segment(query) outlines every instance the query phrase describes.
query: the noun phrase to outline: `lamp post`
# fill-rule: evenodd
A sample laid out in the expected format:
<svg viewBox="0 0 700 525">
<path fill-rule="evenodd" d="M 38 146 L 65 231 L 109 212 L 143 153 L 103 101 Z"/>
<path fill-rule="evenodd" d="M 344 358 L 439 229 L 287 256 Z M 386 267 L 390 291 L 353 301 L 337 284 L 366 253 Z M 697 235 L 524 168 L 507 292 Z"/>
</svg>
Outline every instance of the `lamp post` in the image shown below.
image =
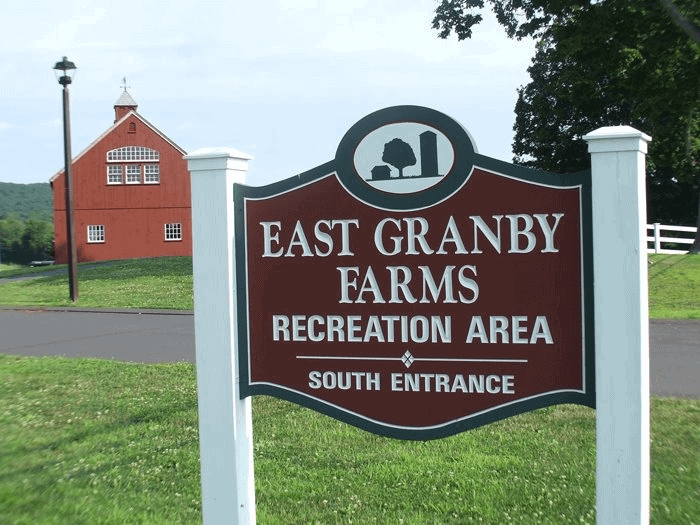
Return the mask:
<svg viewBox="0 0 700 525">
<path fill-rule="evenodd" d="M 66 218 L 70 297 L 74 303 L 78 298 L 77 261 L 77 251 L 75 241 L 75 229 L 73 211 L 72 165 L 70 131 L 69 94 L 68 86 L 72 81 L 71 75 L 76 68 L 75 64 L 64 56 L 62 61 L 56 63 L 53 69 L 57 71 L 62 71 L 62 75 L 58 79 L 59 84 L 63 86 L 63 106 L 64 140 L 65 184 Z"/>
</svg>

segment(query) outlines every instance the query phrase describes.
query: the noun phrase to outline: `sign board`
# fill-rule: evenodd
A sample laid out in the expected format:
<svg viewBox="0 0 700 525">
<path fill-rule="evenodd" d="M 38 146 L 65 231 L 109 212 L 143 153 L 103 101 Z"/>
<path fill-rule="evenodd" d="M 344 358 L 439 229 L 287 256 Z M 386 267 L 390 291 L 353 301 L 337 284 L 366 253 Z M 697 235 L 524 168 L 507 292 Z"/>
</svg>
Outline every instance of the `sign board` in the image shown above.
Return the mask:
<svg viewBox="0 0 700 525">
<path fill-rule="evenodd" d="M 234 186 L 236 290 L 240 397 L 264 393 L 295 402 L 378 434 L 405 439 L 430 439 L 446 436 L 516 414 L 559 403 L 576 403 L 595 407 L 592 293 L 591 174 L 557 175 L 508 164 L 478 154 L 469 133 L 445 114 L 419 106 L 398 106 L 377 111 L 356 123 L 341 140 L 334 159 L 305 173 L 265 187 Z"/>
</svg>

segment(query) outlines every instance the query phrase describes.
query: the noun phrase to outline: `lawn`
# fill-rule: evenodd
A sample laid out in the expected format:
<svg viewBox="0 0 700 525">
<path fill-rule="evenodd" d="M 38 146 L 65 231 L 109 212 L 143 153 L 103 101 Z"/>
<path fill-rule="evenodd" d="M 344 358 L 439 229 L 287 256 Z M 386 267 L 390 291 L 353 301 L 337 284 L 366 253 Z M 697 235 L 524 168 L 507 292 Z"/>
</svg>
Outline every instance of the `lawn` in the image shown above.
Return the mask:
<svg viewBox="0 0 700 525">
<path fill-rule="evenodd" d="M 558 524 L 595 522 L 595 411 L 584 407 L 565 405 L 538 410 L 438 441 L 406 442 L 379 437 L 286 402 L 262 396 L 253 399 L 255 469 L 258 522 L 262 524 L 406 523 L 489 523 Z M 0 354 L 0 524 L 201 523 L 196 379 L 194 365 L 186 363 L 149 365 L 90 359 L 13 357 Z M 700 400 L 652 398 L 651 412 L 651 498 L 652 524 L 700 524 Z M 80 272 L 80 307 L 192 309 L 192 258 L 168 257 L 156 259 L 112 262 L 105 266 L 84 265 Z M 654 317 L 700 318 L 700 256 L 658 256 L 649 257 L 650 316 Z M 67 275 L 49 275 L 37 279 L 0 285 L 1 305 L 69 306 Z M 2 269 L 1 276 L 22 274 L 27 269 Z"/>
<path fill-rule="evenodd" d="M 265 396 L 253 399 L 257 511 L 260 524 L 369 523 L 392 524 L 475 523 L 564 524 L 595 523 L 595 412 L 589 408 L 566 405 L 534 411 L 445 439 L 425 442 L 406 442 L 375 436 L 298 406 Z M 0 451 L 0 524 L 170 524 L 202 522 L 195 367 L 187 363 L 149 365 L 90 359 L 16 357 L 0 355 Z M 651 413 L 651 523 L 668 525 L 698 523 L 700 503 L 700 401 L 653 398 Z"/>
<path fill-rule="evenodd" d="M 57 270 L 63 270 L 67 268 L 67 265 L 54 265 L 38 266 L 34 267 L 12 263 L 0 264 L 0 278 L 13 277 L 31 274 L 42 274 L 48 272 L 54 272 Z M 84 265 L 86 263 L 82 263 L 78 266 Z"/>
<path fill-rule="evenodd" d="M 36 279 L 0 284 L 0 305 L 40 306 L 56 307 L 65 306 L 74 306 L 98 308 L 135 308 L 189 310 L 193 310 L 192 267 L 192 257 L 163 257 L 161 258 L 114 261 L 101 265 L 93 263 L 81 263 L 78 268 L 79 300 L 75 303 L 70 302 L 67 274 L 43 276 Z M 26 275 L 31 269 L 7 270 L 0 275 L 4 277 Z M 62 266 L 35 268 L 40 272 L 49 272 L 66 267 Z"/>
<path fill-rule="evenodd" d="M 12 263 L 3 263 L 1 264 L 0 265 L 0 277 L 4 277 L 12 272 L 13 272 L 21 268 L 23 268 L 23 266 L 18 264 Z"/>
<path fill-rule="evenodd" d="M 80 298 L 76 305 L 82 307 L 125 308 L 145 308 L 189 310 L 193 309 L 192 275 L 192 261 L 190 257 L 165 257 L 152 259 L 114 261 L 96 267 L 94 263 L 80 263 L 78 273 Z M 700 319 L 700 255 L 649 255 L 649 310 L 651 318 Z M 68 280 L 66 274 L 46 276 L 27 281 L 0 284 L 0 305 L 35 306 L 59 307 L 72 305 L 68 295 Z M 5 269 L 0 274 L 0 278 L 36 272 L 52 272 L 65 266 Z"/>
<path fill-rule="evenodd" d="M 650 255 L 649 260 L 649 298 L 650 318 L 700 319 L 700 254 L 690 255 Z"/>
</svg>

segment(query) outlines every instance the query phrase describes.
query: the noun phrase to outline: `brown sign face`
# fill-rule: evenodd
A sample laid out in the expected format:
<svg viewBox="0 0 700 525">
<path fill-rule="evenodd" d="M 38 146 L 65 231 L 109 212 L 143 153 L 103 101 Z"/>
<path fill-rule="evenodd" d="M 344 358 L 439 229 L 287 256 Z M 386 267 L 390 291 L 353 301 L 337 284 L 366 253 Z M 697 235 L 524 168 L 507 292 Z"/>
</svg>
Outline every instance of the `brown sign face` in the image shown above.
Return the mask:
<svg viewBox="0 0 700 525">
<path fill-rule="evenodd" d="M 587 197 L 586 177 L 562 177 L 517 168 L 476 154 L 466 132 L 448 117 L 424 108 L 405 107 L 385 109 L 359 122 L 341 142 L 335 161 L 297 178 L 265 188 L 236 187 L 238 307 L 241 395 L 264 393 L 295 401 L 375 432 L 400 438 L 421 439 L 439 437 L 538 407 L 566 401 L 594 405 L 591 357 L 586 342 L 587 268 L 587 224 L 583 207 Z"/>
</svg>

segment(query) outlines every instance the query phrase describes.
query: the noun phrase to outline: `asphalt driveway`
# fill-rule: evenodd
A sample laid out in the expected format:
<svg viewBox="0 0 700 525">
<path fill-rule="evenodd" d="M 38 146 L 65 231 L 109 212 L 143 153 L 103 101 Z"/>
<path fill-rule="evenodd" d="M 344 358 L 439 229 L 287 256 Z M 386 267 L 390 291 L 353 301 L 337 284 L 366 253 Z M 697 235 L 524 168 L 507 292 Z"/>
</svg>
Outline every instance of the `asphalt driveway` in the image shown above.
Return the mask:
<svg viewBox="0 0 700 525">
<path fill-rule="evenodd" d="M 192 312 L 182 311 L 64 311 L 41 309 L 0 309 L 0 352 L 19 355 L 62 355 L 70 357 L 91 357 L 140 362 L 160 362 L 195 361 L 194 320 Z M 652 395 L 700 398 L 700 321 L 655 320 L 650 323 L 650 366 Z"/>
<path fill-rule="evenodd" d="M 138 362 L 171 362 L 195 360 L 194 321 L 192 312 L 162 312 L 134 311 L 129 313 L 84 311 L 26 310 L 0 310 L 0 352 L 10 354 L 44 356 L 51 355 L 61 355 L 71 357 L 93 357 Z"/>
</svg>

